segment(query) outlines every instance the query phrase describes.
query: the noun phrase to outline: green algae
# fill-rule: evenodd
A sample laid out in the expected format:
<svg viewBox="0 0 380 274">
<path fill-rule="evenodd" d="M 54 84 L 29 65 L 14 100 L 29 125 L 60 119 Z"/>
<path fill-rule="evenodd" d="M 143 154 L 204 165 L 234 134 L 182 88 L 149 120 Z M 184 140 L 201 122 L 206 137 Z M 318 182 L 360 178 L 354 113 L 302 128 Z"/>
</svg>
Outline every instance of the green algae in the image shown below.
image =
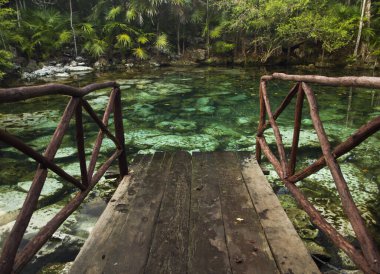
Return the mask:
<svg viewBox="0 0 380 274">
<path fill-rule="evenodd" d="M 138 153 L 152 153 L 156 151 L 179 150 L 197 151 L 236 150 L 255 151 L 255 133 L 259 114 L 258 81 L 263 72 L 256 70 L 213 68 L 168 68 L 144 73 L 108 73 L 96 75 L 98 81 L 116 80 L 121 86 L 126 146 L 132 158 Z M 364 89 L 350 90 L 342 88 L 313 87 L 317 95 L 320 115 L 329 138 L 334 146 L 348 138 L 358 127 L 379 113 L 378 101 L 372 100 L 373 94 Z M 51 96 L 19 103 L 6 105 L 0 112 L 0 126 L 19 136 L 42 154 L 48 144 L 68 100 Z M 380 219 L 379 211 L 380 163 L 379 155 L 380 137 L 378 133 L 340 159 L 349 187 L 367 223 L 374 226 L 378 224 Z M 0 143 L 0 211 L 9 211 L 11 218 L 13 207 L 16 211 L 26 194 L 16 185 L 32 179 L 36 163 Z M 337 193 L 328 170 L 323 170 L 298 184 L 302 190 L 328 220 L 345 235 L 351 237 L 352 229 L 343 214 Z M 62 227 L 63 237 L 70 237 L 79 243 L 86 238 L 116 186 L 112 181 L 102 179 L 82 206 Z M 324 249 L 314 242 L 318 232 L 305 214 L 294 202 L 284 188 L 270 165 L 265 165 L 270 171 L 269 179 L 275 190 L 285 192 L 278 197 L 311 252 L 323 256 L 328 256 Z M 298 168 L 305 167 L 320 155 L 319 143 L 306 107 L 303 113 Z M 56 162 L 70 174 L 79 178 L 80 172 L 72 124 L 56 156 Z M 291 105 L 278 119 L 283 140 L 288 152 L 293 136 L 294 105 Z M 101 118 L 108 99 L 110 89 L 103 89 L 85 97 Z M 291 85 L 284 82 L 273 82 L 268 85 L 269 96 L 274 109 L 285 96 Z M 88 161 L 98 130 L 97 126 L 85 116 L 86 157 Z M 105 138 L 98 165 L 116 148 L 113 142 Z M 45 206 L 45 210 L 56 212 L 55 206 L 70 198 L 74 188 L 70 186 L 67 194 Z M 275 150 L 275 142 L 272 130 L 266 130 L 265 135 L 270 146 Z M 80 86 L 93 82 L 95 78 L 85 77 L 80 80 Z M 15 197 L 16 202 L 7 208 L 5 197 Z M 60 181 L 56 175 L 52 174 L 48 176 L 68 188 L 69 183 Z M 37 227 L 46 219 L 41 216 L 45 211 L 35 215 L 42 220 L 33 223 Z M 60 250 L 54 243 L 44 254 Z M 349 96 L 353 100 L 348 108 Z M 380 94 L 377 90 L 374 97 L 378 98 Z M 110 125 L 114 124 L 111 116 Z"/>
</svg>

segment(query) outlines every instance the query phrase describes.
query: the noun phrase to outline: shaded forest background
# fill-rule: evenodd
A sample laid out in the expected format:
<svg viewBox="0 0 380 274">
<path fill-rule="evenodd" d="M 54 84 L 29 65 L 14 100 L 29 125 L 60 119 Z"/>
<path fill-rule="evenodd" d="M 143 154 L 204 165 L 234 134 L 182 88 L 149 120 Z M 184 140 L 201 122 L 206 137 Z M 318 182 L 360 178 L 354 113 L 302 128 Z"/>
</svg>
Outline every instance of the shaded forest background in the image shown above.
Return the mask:
<svg viewBox="0 0 380 274">
<path fill-rule="evenodd" d="M 194 54 L 206 63 L 228 60 L 235 63 L 270 64 L 301 64 L 354 65 L 368 67 L 377 67 L 380 54 L 380 1 L 366 0 L 179 0 L 71 0 L 67 1 L 59 0 L 0 0 L 0 78 L 16 67 L 26 67 L 31 61 L 42 62 L 82 56 L 93 62 L 104 60 L 111 63 L 125 63 L 129 60 L 141 60 L 194 58 Z"/>
</svg>

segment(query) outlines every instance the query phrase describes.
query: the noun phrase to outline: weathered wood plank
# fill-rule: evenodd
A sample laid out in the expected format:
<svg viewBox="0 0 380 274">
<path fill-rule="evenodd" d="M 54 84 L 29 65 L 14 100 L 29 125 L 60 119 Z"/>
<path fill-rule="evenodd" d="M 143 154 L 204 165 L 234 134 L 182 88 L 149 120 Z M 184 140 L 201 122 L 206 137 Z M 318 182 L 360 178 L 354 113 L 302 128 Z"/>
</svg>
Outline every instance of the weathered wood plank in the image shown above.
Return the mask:
<svg viewBox="0 0 380 274">
<path fill-rule="evenodd" d="M 111 249 L 104 253 L 106 262 L 105 266 L 102 273 L 117 273 L 130 274 L 143 273 L 148 257 L 149 252 L 151 245 L 157 219 L 165 188 L 165 183 L 172 160 L 172 153 L 155 153 L 146 176 L 135 189 L 128 188 L 128 191 L 136 191 L 136 195 L 129 209 L 121 208 L 118 210 L 127 211 L 127 216 L 123 218 L 124 223 L 119 226 L 118 233 L 113 236 L 115 246 Z"/>
<path fill-rule="evenodd" d="M 261 274 L 272 274 L 279 273 L 277 266 L 274 260 L 260 223 L 259 217 L 256 212 L 248 192 L 241 174 L 240 165 L 234 152 L 214 152 L 208 161 L 214 162 L 217 168 L 212 171 L 218 178 L 222 209 L 222 214 L 231 266 L 234 273 Z"/>
<path fill-rule="evenodd" d="M 114 241 L 112 241 L 113 236 L 122 228 L 125 217 L 129 210 L 130 206 L 136 195 L 136 190 L 141 182 L 145 178 L 152 159 L 152 155 L 147 155 L 143 156 L 137 157 L 132 165 L 132 172 L 122 180 L 113 196 L 91 233 L 88 239 L 82 248 L 69 272 L 74 274 L 79 273 L 102 273 L 106 263 L 104 251 L 109 249 L 116 248 Z"/>
<path fill-rule="evenodd" d="M 191 155 L 187 152 L 182 151 L 174 153 L 173 160 L 166 184 L 166 188 L 157 222 L 156 229 L 147 265 L 144 272 L 147 273 L 153 273 L 178 274 L 187 272 L 188 250 L 189 224 L 190 191 L 191 187 Z"/>
<path fill-rule="evenodd" d="M 247 187 L 257 212 L 260 216 L 260 220 L 277 265 L 282 273 L 296 274 L 299 273 L 320 273 L 320 272 L 294 228 L 273 191 L 267 180 L 260 170 L 260 168 L 254 157 L 246 153 L 237 153 L 241 162 L 242 174 Z"/>
<path fill-rule="evenodd" d="M 223 223 L 219 192 L 218 177 L 213 171 L 216 167 L 215 163 L 208 160 L 212 153 L 193 153 L 192 165 L 193 167 L 193 176 L 191 194 L 189 245 L 189 252 L 188 273 L 194 274 L 211 273 L 232 273 L 225 238 L 225 233 Z"/>
</svg>

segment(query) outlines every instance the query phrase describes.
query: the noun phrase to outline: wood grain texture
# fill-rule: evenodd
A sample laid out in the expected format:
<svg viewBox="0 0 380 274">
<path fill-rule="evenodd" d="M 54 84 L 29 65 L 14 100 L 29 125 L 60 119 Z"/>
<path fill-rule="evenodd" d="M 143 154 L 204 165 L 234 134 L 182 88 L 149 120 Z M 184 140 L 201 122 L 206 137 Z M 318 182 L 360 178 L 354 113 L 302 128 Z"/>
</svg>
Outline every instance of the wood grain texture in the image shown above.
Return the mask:
<svg viewBox="0 0 380 274">
<path fill-rule="evenodd" d="M 241 162 L 242 174 L 247 187 L 255 207 L 258 214 L 268 242 L 271 248 L 274 258 L 281 273 L 290 273 L 294 274 L 303 273 L 321 273 L 318 269 L 287 216 L 280 203 L 264 175 L 259 170 L 260 168 L 255 159 L 247 153 L 237 153 Z"/>
<path fill-rule="evenodd" d="M 147 265 L 144 272 L 147 273 L 187 273 L 189 224 L 190 191 L 191 187 L 191 155 L 187 152 L 182 151 L 180 152 L 175 152 L 173 156 L 173 160 L 168 177 L 166 181 L 166 188 L 161 207 Z"/>
<path fill-rule="evenodd" d="M 248 274 L 279 273 L 267 242 L 259 219 L 241 174 L 240 165 L 234 152 L 214 152 L 208 161 L 215 163 L 216 167 L 213 172 L 218 178 L 223 220 L 231 266 L 233 273 Z"/>
<path fill-rule="evenodd" d="M 242 169 L 240 156 L 233 152 L 221 152 L 199 153 L 175 152 L 173 153 L 157 153 L 153 156 L 143 156 L 134 171 L 121 183 L 74 263 L 69 273 L 128 273 L 139 274 L 171 273 L 175 274 L 230 273 L 266 274 L 281 273 L 320 273 L 310 257 L 262 173 L 256 161 L 245 162 Z M 265 225 L 259 222 L 264 220 Z"/>
<path fill-rule="evenodd" d="M 193 153 L 193 158 L 192 162 L 193 170 L 193 176 L 191 194 L 189 245 L 189 256 L 188 273 L 194 274 L 211 273 L 233 273 L 230 265 L 228 251 L 225 239 L 225 234 L 222 216 L 222 212 L 219 193 L 218 176 L 213 171 L 217 168 L 215 163 L 209 160 L 213 153 Z"/>
<path fill-rule="evenodd" d="M 156 153 L 151 161 L 149 156 L 145 156 L 141 164 L 141 171 L 134 172 L 124 186 L 119 187 L 93 231 L 89 241 L 87 241 L 70 271 L 72 273 L 142 273 L 147 261 L 153 233 L 164 190 L 164 185 L 161 180 L 165 180 L 171 160 L 171 153 Z"/>
</svg>

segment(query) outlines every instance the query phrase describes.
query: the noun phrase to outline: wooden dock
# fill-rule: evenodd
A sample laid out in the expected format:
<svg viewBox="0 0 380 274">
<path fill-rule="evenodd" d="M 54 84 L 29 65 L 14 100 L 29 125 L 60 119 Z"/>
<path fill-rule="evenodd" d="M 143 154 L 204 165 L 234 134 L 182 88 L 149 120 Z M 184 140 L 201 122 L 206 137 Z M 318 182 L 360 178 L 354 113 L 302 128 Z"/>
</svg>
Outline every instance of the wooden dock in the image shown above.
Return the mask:
<svg viewBox="0 0 380 274">
<path fill-rule="evenodd" d="M 195 273 L 247 273 L 251 274 L 280 273 L 320 273 L 284 211 L 277 198 L 253 156 L 249 153 L 221 152 L 200 153 L 174 152 L 166 152 L 137 157 L 132 165 L 132 173 L 123 179 L 72 266 L 70 273 L 137 273 Z"/>
</svg>

